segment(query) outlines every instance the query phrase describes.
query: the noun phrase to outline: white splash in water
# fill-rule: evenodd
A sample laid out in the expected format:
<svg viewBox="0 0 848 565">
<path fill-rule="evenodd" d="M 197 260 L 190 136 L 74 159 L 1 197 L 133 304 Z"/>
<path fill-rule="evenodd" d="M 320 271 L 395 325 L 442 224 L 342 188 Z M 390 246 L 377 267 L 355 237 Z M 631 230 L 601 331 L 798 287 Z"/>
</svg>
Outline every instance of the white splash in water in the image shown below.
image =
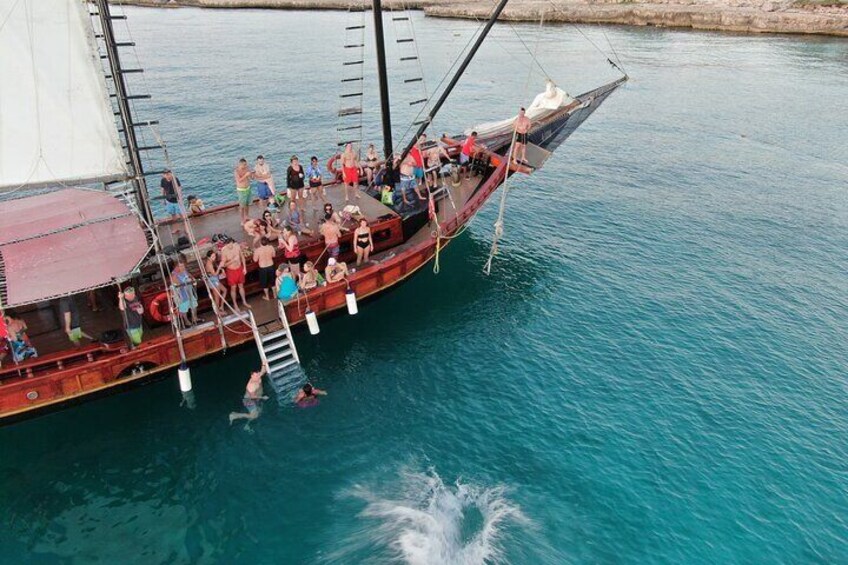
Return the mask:
<svg viewBox="0 0 848 565">
<path fill-rule="evenodd" d="M 379 526 L 371 531 L 372 542 L 390 548 L 402 561 L 414 565 L 446 564 L 467 565 L 499 562 L 501 558 L 500 536 L 503 526 L 510 522 L 527 523 L 526 519 L 517 507 L 507 500 L 504 487 L 482 488 L 457 481 L 454 486 L 446 485 L 434 471 L 427 474 L 406 472 L 402 474 L 401 496 L 392 499 L 379 497 L 361 488 L 355 494 L 369 503 L 360 516 L 379 520 Z"/>
</svg>

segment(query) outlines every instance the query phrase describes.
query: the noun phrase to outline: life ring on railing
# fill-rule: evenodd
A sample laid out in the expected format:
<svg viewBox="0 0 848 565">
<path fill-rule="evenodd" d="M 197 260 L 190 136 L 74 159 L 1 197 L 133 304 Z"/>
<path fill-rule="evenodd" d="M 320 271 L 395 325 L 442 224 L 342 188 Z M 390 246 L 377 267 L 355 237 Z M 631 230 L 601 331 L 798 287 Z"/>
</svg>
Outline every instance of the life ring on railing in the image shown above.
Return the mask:
<svg viewBox="0 0 848 565">
<path fill-rule="evenodd" d="M 163 291 L 154 298 L 150 303 L 148 307 L 148 314 L 156 321 L 162 323 L 170 323 L 171 318 L 168 306 L 168 296 L 167 291 Z M 163 304 L 165 309 L 163 314 Z"/>
<path fill-rule="evenodd" d="M 343 179 L 342 171 L 335 167 L 335 162 L 341 158 L 341 153 L 336 153 L 329 158 L 327 162 L 327 170 L 333 175 L 335 182 L 341 182 Z"/>
</svg>

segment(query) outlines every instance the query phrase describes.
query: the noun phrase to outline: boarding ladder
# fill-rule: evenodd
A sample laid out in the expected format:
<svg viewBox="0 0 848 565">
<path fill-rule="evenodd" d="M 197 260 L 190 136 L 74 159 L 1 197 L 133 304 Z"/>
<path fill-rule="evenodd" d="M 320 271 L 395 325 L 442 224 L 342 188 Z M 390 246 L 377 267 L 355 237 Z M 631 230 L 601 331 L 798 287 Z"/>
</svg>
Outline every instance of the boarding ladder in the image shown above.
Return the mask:
<svg viewBox="0 0 848 565">
<path fill-rule="evenodd" d="M 339 97 L 337 131 L 337 145 L 340 149 L 348 143 L 353 143 L 356 151 L 360 148 L 362 139 L 363 118 L 365 31 L 365 7 L 356 3 L 351 3 L 345 29 L 343 48 L 344 55 L 342 63 L 341 91 Z"/>
<path fill-rule="evenodd" d="M 282 304 L 278 300 L 278 314 L 283 328 L 267 333 L 262 333 L 256 323 L 252 312 L 248 312 L 248 320 L 250 324 L 260 357 L 264 365 L 268 367 L 268 376 L 280 403 L 288 402 L 305 379 L 300 366 L 300 361 L 287 319 Z"/>
<path fill-rule="evenodd" d="M 427 116 L 427 109 L 429 105 L 429 96 L 424 78 L 423 67 L 416 41 L 414 28 L 411 18 L 411 14 L 402 0 L 398 5 L 389 10 L 399 58 L 399 68 L 403 75 L 403 86 L 418 86 L 418 93 L 413 93 L 411 99 L 406 100 L 410 107 L 419 107 L 418 117 L 411 125 L 418 126 L 424 123 L 423 116 Z"/>
</svg>

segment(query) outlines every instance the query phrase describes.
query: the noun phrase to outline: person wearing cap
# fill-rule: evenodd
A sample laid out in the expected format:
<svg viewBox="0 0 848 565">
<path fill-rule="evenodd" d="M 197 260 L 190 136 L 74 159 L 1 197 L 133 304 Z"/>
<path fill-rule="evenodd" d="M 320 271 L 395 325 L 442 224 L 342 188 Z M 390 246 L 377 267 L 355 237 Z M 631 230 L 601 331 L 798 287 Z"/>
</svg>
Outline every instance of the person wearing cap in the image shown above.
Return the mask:
<svg viewBox="0 0 848 565">
<path fill-rule="evenodd" d="M 136 295 L 135 289 L 131 286 L 118 293 L 119 309 L 125 313 L 126 325 L 126 331 L 133 345 L 141 345 L 143 334 L 143 317 L 144 309 L 143 305 Z"/>
<path fill-rule="evenodd" d="M 325 278 L 328 284 L 338 282 L 345 280 L 349 273 L 345 262 L 339 262 L 336 258 L 330 257 L 327 262 L 327 266 L 325 270 Z"/>
<path fill-rule="evenodd" d="M 174 176 L 170 169 L 164 169 L 160 183 L 162 194 L 165 200 L 166 212 L 172 219 L 176 219 L 180 214 L 178 191 L 182 188 L 178 178 Z"/>
</svg>

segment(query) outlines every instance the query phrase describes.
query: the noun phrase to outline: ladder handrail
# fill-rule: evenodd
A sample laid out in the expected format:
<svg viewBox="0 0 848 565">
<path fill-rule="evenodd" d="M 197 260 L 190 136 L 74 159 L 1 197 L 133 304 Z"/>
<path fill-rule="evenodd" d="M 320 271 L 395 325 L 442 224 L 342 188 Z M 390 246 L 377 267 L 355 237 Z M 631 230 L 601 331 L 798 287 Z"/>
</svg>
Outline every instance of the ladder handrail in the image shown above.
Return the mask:
<svg viewBox="0 0 848 565">
<path fill-rule="evenodd" d="M 297 363 L 300 364 L 300 360 L 292 335 L 290 326 L 286 316 L 285 311 L 283 304 L 279 299 L 277 302 L 279 317 L 282 323 L 286 333 L 293 356 Z"/>
<path fill-rule="evenodd" d="M 261 336 L 252 311 L 247 308 L 247 313 L 251 328 L 263 366 L 267 368 L 268 366 L 268 362 L 263 345 Z"/>
</svg>

